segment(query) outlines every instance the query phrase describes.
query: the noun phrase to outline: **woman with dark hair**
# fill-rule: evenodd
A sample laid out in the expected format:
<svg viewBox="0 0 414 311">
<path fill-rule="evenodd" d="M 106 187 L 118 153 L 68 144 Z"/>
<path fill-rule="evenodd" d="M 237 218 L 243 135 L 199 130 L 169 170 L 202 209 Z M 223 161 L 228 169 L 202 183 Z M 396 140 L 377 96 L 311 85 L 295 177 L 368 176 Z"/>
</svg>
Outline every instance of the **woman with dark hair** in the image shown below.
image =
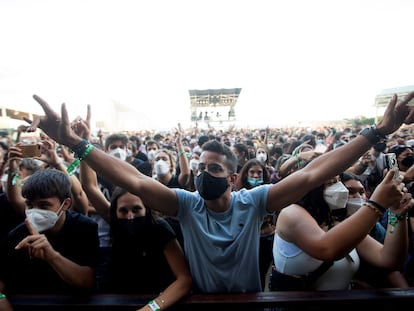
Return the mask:
<svg viewBox="0 0 414 311">
<path fill-rule="evenodd" d="M 103 282 L 99 284 L 98 291 L 113 293 L 153 294 L 158 296 L 140 309 L 142 311 L 150 309 L 165 309 L 171 306 L 188 294 L 192 287 L 192 280 L 184 254 L 173 230 L 165 220 L 153 217 L 150 208 L 144 205 L 140 197 L 131 193 L 120 187 L 116 187 L 112 193 L 110 203 L 104 196 L 98 185 L 96 172 L 89 167 L 83 160 L 80 165 L 80 177 L 83 188 L 91 204 L 95 209 L 110 225 L 110 232 L 112 243 L 112 248 L 108 260 L 107 274 L 102 277 Z M 82 121 L 77 124 L 77 131 L 89 139 L 89 117 L 86 122 Z"/>
<path fill-rule="evenodd" d="M 259 264 L 262 286 L 262 288 L 265 288 L 265 283 L 266 275 L 272 262 L 272 252 L 273 238 L 275 230 L 275 214 L 270 214 L 265 216 L 261 225 L 261 231 L 259 251 Z M 237 191 L 243 188 L 250 189 L 263 184 L 270 184 L 270 175 L 264 163 L 256 159 L 249 159 L 244 165 L 239 173 L 233 189 Z"/>
<path fill-rule="evenodd" d="M 399 178 L 394 178 L 395 170 L 391 170 L 376 189 L 368 201 L 363 203 L 361 207 L 351 216 L 339 222 L 333 215 L 337 209 L 344 209 L 348 200 L 348 190 L 337 176 L 328 180 L 323 184 L 308 192 L 298 203 L 290 205 L 281 210 L 277 221 L 273 249 L 275 268 L 272 272 L 271 285 L 271 290 L 299 290 L 308 289 L 325 290 L 348 289 L 362 259 L 374 266 L 391 271 L 401 269 L 407 254 L 408 239 L 407 232 L 407 212 L 413 205 L 412 196 L 404 190 L 404 185 Z M 382 215 L 387 212 L 395 220 L 388 223 L 386 237 L 383 245 L 368 234 Z M 308 284 L 305 289 L 302 284 Z"/>
</svg>

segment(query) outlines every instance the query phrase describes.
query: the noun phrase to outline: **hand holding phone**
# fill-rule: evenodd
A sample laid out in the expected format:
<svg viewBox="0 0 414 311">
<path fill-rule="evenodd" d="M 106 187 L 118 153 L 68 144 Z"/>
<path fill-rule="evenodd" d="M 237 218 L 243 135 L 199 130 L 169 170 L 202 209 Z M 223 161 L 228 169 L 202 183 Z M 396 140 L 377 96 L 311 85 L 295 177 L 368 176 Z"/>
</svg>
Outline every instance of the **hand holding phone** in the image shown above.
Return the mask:
<svg viewBox="0 0 414 311">
<path fill-rule="evenodd" d="M 22 145 L 18 147 L 20 148 L 22 153 L 22 157 L 25 158 L 40 157 L 41 155 L 41 145 L 39 144 L 25 144 L 27 145 Z"/>
<path fill-rule="evenodd" d="M 393 178 L 395 179 L 399 177 L 399 170 L 398 165 L 397 158 L 395 153 L 387 153 L 385 154 L 386 166 L 387 170 L 389 171 L 395 167 L 397 168 L 397 169 L 396 173 L 395 173 Z"/>
</svg>

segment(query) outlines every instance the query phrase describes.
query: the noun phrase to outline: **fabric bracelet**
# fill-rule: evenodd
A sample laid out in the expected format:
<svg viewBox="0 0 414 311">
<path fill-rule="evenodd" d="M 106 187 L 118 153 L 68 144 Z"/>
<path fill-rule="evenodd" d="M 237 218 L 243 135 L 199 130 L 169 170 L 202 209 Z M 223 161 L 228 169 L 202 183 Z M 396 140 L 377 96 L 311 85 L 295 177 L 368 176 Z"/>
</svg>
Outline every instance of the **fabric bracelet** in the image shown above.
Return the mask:
<svg viewBox="0 0 414 311">
<path fill-rule="evenodd" d="M 159 311 L 161 310 L 159 305 L 155 302 L 157 301 L 151 300 L 153 301 L 148 302 L 148 306 L 150 307 L 152 311 Z"/>
<path fill-rule="evenodd" d="M 75 159 L 67 168 L 67 173 L 71 176 L 74 174 L 77 168 L 80 164 L 80 161 L 84 160 L 91 152 L 94 148 L 94 147 L 92 144 L 88 143 L 83 151 L 83 154 L 82 154 Z"/>
<path fill-rule="evenodd" d="M 396 225 L 397 225 L 399 221 L 404 221 L 408 220 L 408 213 L 407 213 L 400 215 L 391 210 L 388 210 L 388 224 L 391 226 L 390 233 L 392 233 L 395 231 Z"/>
<path fill-rule="evenodd" d="M 74 153 L 76 158 L 82 158 L 83 154 L 84 156 L 85 151 L 90 143 L 85 139 L 82 139 L 78 144 L 74 145 L 71 149 Z"/>
<path fill-rule="evenodd" d="M 2 299 L 7 298 L 5 294 L 1 293 L 0 294 L 0 299 Z"/>
<path fill-rule="evenodd" d="M 179 151 L 178 152 L 178 156 L 184 155 L 186 152 L 183 150 Z"/>
</svg>

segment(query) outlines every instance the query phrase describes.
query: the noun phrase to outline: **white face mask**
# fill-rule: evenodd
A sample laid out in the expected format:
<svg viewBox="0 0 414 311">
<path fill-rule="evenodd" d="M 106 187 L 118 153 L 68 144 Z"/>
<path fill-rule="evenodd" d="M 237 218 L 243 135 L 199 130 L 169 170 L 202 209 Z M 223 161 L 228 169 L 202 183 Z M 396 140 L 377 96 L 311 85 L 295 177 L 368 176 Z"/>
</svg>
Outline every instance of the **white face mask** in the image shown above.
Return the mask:
<svg viewBox="0 0 414 311">
<path fill-rule="evenodd" d="M 324 198 L 325 200 L 328 204 L 331 210 L 340 209 L 345 208 L 348 200 L 348 189 L 344 186 L 342 182 L 337 182 L 332 185 L 324 189 Z"/>
<path fill-rule="evenodd" d="M 191 159 L 189 163 L 190 169 L 194 171 L 196 171 L 198 169 L 199 161 L 200 160 L 195 159 Z"/>
<path fill-rule="evenodd" d="M 167 162 L 163 160 L 158 160 L 154 165 L 154 170 L 156 175 L 159 176 L 163 176 L 167 175 L 170 170 L 170 168 Z"/>
<path fill-rule="evenodd" d="M 63 213 L 59 214 L 59 213 L 63 206 L 64 202 L 63 202 L 59 208 L 57 212 L 41 209 L 36 208 L 28 209 L 25 210 L 26 217 L 30 222 L 33 227 L 40 233 L 45 231 L 54 227 L 59 218 L 62 214 Z"/>
<path fill-rule="evenodd" d="M 149 161 L 153 161 L 155 157 L 156 152 L 155 150 L 151 150 L 147 152 L 147 156 Z"/>
<path fill-rule="evenodd" d="M 258 155 L 257 153 L 256 159 L 261 162 L 264 163 L 267 159 L 267 155 L 264 153 L 259 153 Z"/>
<path fill-rule="evenodd" d="M 108 153 L 111 155 L 120 159 L 124 161 L 126 160 L 127 154 L 126 150 L 119 148 L 117 148 L 112 150 Z"/>
<path fill-rule="evenodd" d="M 357 197 L 359 198 L 349 198 L 346 205 L 347 211 L 347 216 L 349 216 L 353 214 L 361 207 L 365 200 L 361 197 Z"/>
</svg>

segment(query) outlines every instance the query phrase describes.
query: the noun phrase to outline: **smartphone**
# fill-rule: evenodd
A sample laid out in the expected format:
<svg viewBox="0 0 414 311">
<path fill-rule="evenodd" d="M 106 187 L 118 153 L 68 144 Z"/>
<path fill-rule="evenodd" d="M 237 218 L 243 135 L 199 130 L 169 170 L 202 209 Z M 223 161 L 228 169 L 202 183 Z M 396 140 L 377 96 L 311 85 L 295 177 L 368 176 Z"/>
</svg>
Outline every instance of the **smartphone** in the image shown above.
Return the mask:
<svg viewBox="0 0 414 311">
<path fill-rule="evenodd" d="M 385 156 L 386 163 L 386 167 L 388 170 L 388 171 L 395 167 L 399 168 L 398 167 L 397 159 L 395 153 L 386 153 Z M 397 170 L 395 174 L 394 175 L 394 179 L 399 177 L 399 170 Z"/>
<path fill-rule="evenodd" d="M 23 158 L 40 157 L 41 155 L 41 145 L 39 144 L 29 144 L 25 145 L 22 145 L 18 147 L 21 149 L 22 155 Z"/>
</svg>

